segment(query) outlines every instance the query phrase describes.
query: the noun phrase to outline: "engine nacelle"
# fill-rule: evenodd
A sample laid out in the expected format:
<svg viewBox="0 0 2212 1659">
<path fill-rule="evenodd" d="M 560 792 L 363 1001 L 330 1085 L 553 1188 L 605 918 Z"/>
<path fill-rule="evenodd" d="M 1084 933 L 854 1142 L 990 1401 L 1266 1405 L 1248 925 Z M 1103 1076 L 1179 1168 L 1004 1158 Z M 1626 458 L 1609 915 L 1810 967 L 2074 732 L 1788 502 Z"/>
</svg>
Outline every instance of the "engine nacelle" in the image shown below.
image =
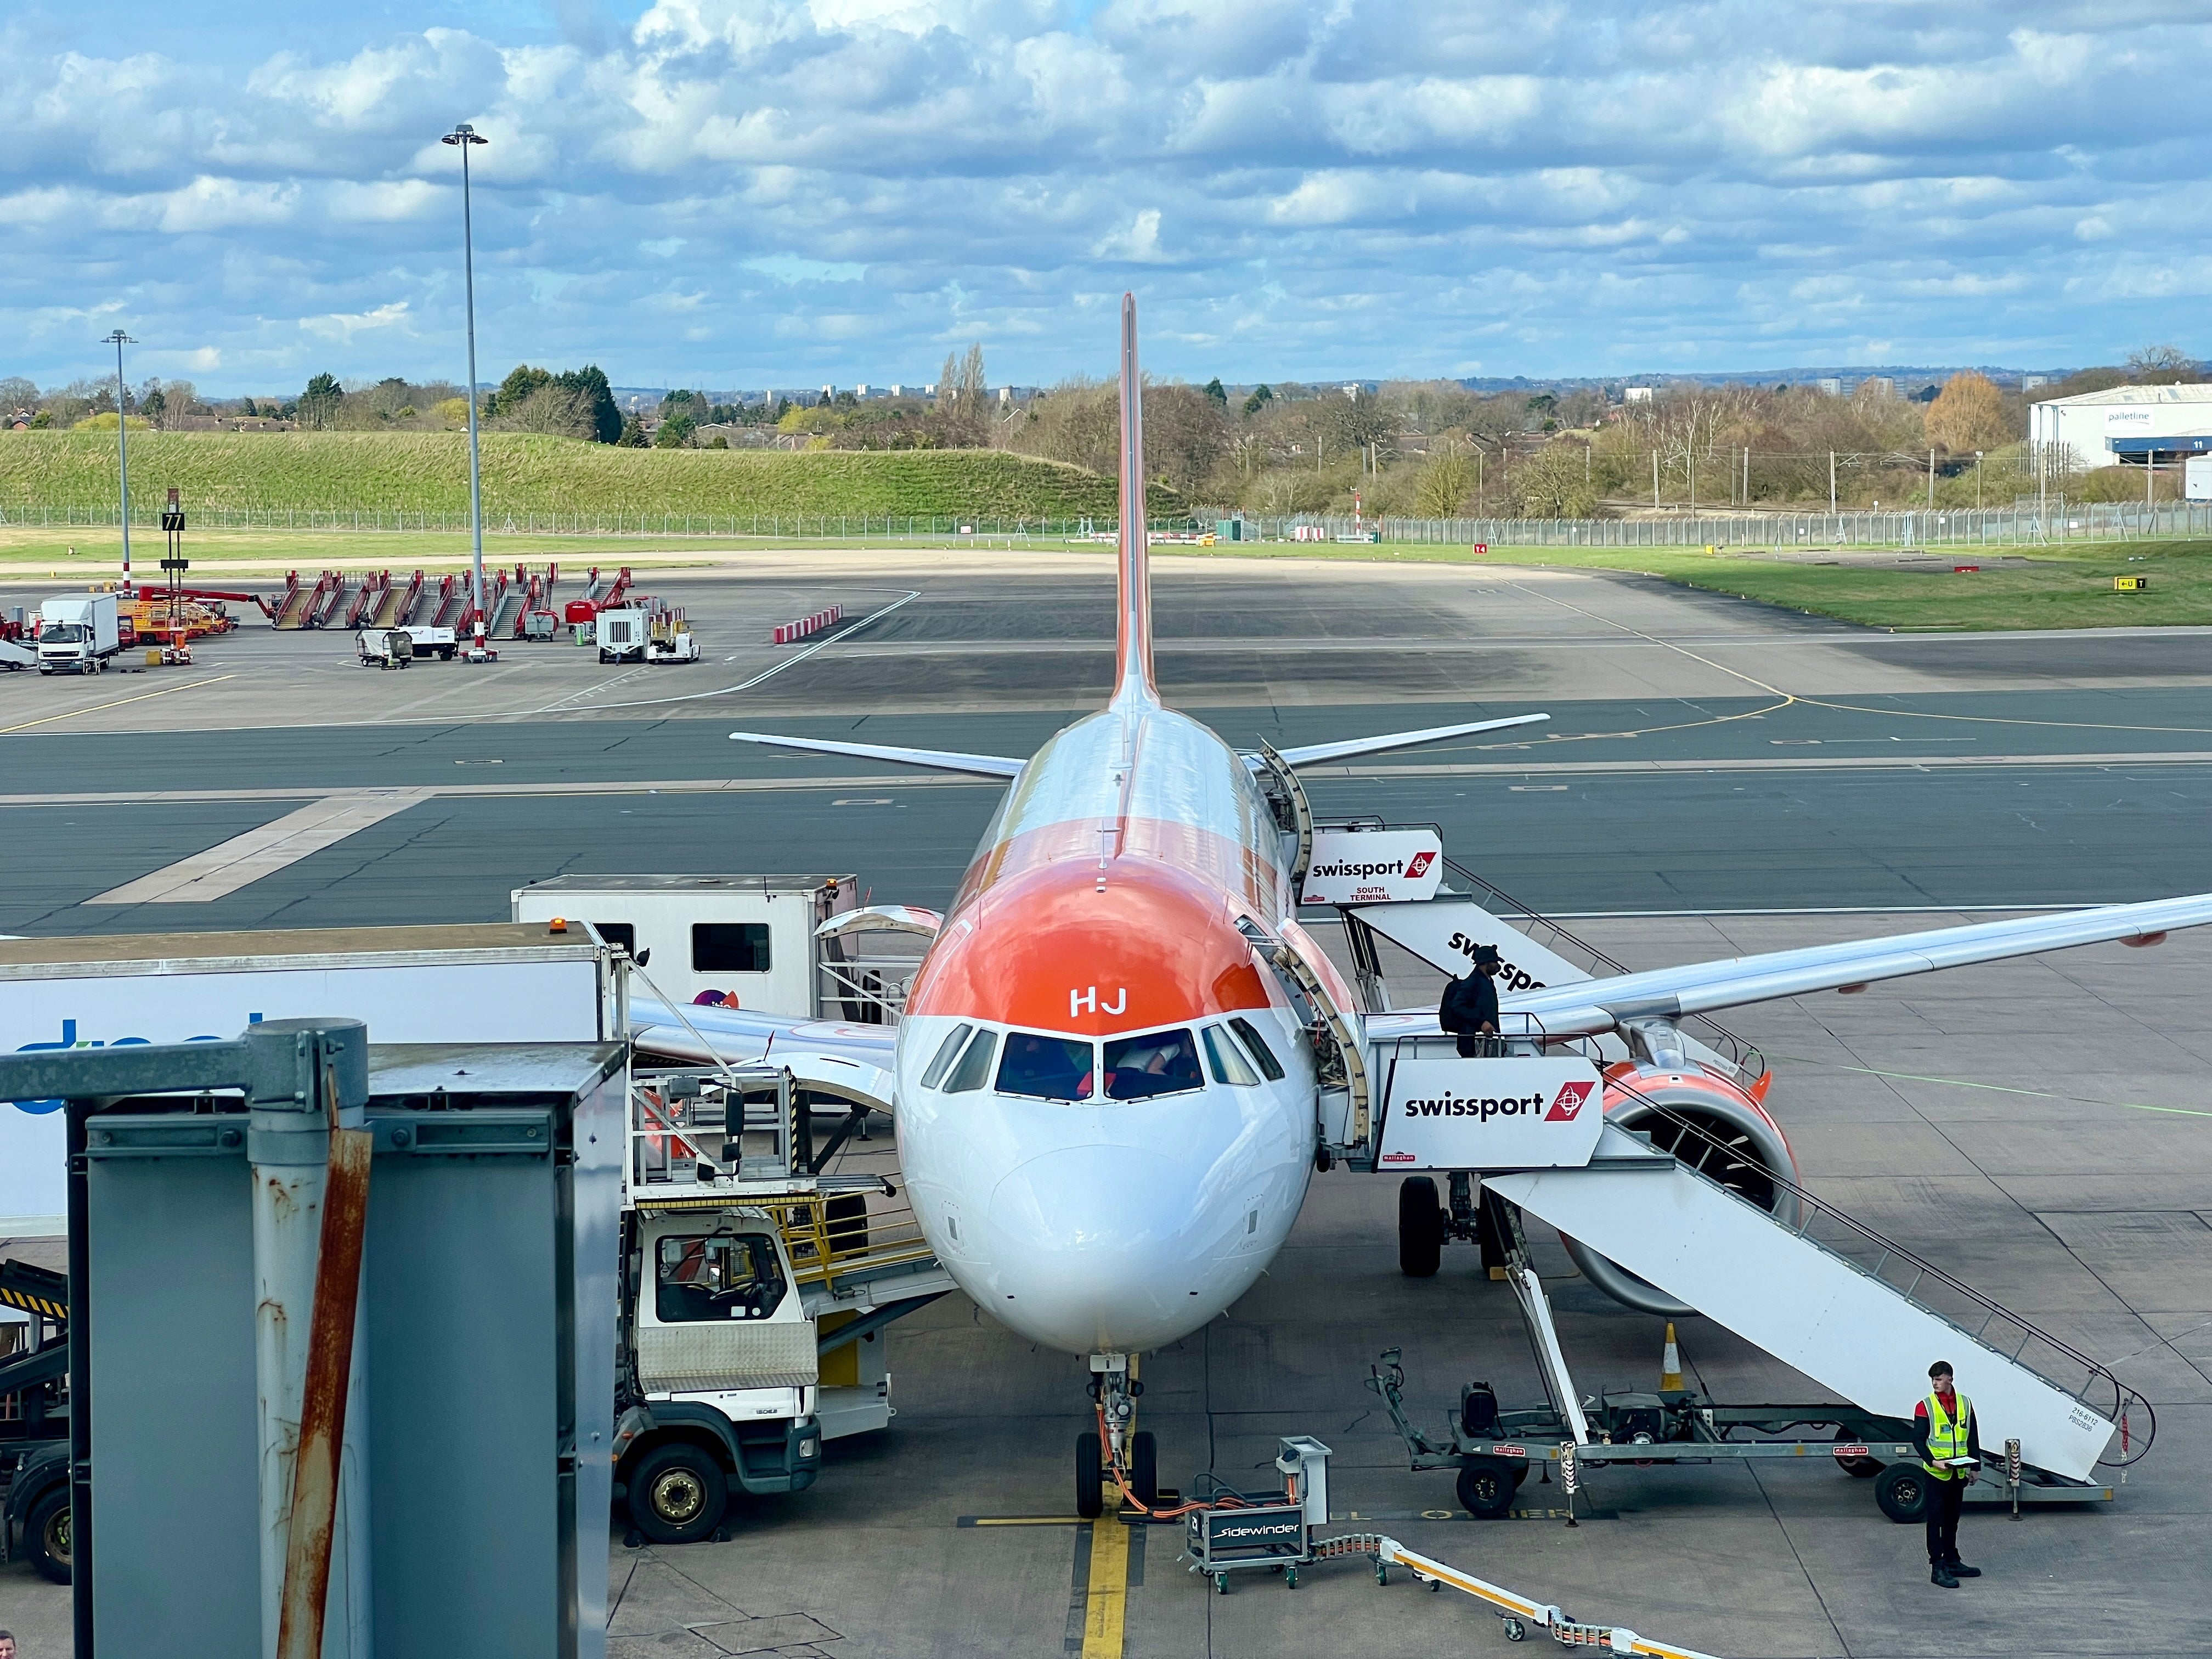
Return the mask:
<svg viewBox="0 0 2212 1659">
<path fill-rule="evenodd" d="M 1771 1179 L 1778 1175 L 1794 1183 L 1797 1170 L 1784 1135 L 1758 1099 L 1726 1072 L 1687 1059 L 1677 1068 L 1632 1060 L 1617 1063 L 1605 1072 L 1604 1105 L 1607 1121 L 1648 1136 L 1655 1149 L 1673 1154 L 1681 1164 L 1794 1226 L 1800 1217 L 1796 1193 Z M 1696 1311 L 1601 1255 L 1562 1235 L 1571 1256 L 1589 1283 L 1628 1307 L 1664 1317 L 1682 1318 Z"/>
</svg>

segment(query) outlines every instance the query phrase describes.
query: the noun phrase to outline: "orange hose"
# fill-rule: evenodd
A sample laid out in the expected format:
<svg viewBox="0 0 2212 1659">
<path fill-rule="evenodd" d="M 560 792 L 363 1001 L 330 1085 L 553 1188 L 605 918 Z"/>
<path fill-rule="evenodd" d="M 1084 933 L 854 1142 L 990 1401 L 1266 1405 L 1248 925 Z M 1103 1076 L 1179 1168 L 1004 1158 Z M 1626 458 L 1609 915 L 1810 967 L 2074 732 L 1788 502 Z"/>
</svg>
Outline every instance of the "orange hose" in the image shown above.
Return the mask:
<svg viewBox="0 0 2212 1659">
<path fill-rule="evenodd" d="M 1125 1504 L 1155 1522 L 1177 1518 L 1190 1513 L 1217 1509 L 1231 1509 L 1248 1506 L 1243 1499 L 1233 1497 L 1216 1500 L 1188 1502 L 1172 1509 L 1154 1509 L 1143 1503 L 1130 1488 L 1119 1467 L 1114 1462 L 1102 1403 L 1097 1409 L 1103 1466 L 1111 1474 L 1123 1497 Z"/>
</svg>

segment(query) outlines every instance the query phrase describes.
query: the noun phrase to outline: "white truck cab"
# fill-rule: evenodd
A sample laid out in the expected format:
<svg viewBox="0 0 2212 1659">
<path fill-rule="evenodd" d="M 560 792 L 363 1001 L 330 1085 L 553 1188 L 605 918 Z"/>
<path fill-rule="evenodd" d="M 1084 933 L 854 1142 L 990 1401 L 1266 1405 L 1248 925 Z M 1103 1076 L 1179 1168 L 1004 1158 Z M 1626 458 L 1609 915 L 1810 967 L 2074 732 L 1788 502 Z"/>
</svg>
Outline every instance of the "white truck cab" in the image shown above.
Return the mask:
<svg viewBox="0 0 2212 1659">
<path fill-rule="evenodd" d="M 39 671 L 42 675 L 58 672 L 99 673 L 120 648 L 118 597 L 111 592 L 52 598 L 40 604 L 37 653 Z"/>
<path fill-rule="evenodd" d="M 793 1492 L 813 1485 L 821 1464 L 822 1427 L 815 1414 L 819 1380 L 817 1324 L 805 1310 L 781 1228 L 769 1211 L 740 1204 L 677 1208 L 638 1206 L 625 1216 L 623 1366 L 613 1454 L 634 1523 L 644 1537 L 661 1545 L 700 1541 L 720 1527 L 731 1486 L 754 1494 Z"/>
</svg>

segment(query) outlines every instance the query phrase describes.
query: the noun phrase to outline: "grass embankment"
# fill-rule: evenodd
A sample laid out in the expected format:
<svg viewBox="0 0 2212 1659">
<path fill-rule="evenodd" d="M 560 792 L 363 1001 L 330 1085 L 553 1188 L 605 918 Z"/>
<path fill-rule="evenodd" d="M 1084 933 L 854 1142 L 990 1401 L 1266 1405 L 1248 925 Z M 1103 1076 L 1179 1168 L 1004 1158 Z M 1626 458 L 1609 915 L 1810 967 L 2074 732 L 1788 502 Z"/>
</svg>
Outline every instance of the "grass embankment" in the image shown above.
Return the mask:
<svg viewBox="0 0 2212 1659">
<path fill-rule="evenodd" d="M 488 526 L 532 515 L 624 516 L 886 515 L 901 518 L 1111 516 L 1115 510 L 1115 481 L 1077 466 L 994 451 L 813 452 L 630 449 L 530 434 L 484 434 L 482 439 L 483 491 Z M 178 488 L 189 516 L 234 510 L 451 514 L 468 511 L 468 458 L 465 434 L 428 433 L 300 433 L 289 434 L 148 434 L 131 440 L 134 522 L 155 511 L 167 489 Z M 115 453 L 111 434 L 0 433 L 0 510 L 16 517 L 22 508 L 112 512 L 116 498 Z M 1163 491 L 1153 510 L 1175 510 Z"/>
</svg>

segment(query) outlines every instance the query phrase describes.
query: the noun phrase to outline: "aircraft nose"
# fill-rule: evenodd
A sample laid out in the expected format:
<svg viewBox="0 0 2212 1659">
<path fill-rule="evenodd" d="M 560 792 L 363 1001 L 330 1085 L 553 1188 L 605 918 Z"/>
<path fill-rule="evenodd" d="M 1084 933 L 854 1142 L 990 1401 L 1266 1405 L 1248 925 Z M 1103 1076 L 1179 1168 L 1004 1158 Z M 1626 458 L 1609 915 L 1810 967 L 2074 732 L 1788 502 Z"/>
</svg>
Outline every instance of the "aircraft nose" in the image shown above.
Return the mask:
<svg viewBox="0 0 2212 1659">
<path fill-rule="evenodd" d="M 1191 1170 L 1158 1153 L 1119 1146 L 1060 1149 L 1032 1159 L 1003 1178 L 994 1192 L 988 1213 L 1000 1297 L 991 1311 L 1023 1334 L 1070 1352 L 1148 1350 L 1176 1339 L 1214 1312 L 1203 1294 L 1207 1269 L 1196 1235 L 1202 1212 Z"/>
</svg>

